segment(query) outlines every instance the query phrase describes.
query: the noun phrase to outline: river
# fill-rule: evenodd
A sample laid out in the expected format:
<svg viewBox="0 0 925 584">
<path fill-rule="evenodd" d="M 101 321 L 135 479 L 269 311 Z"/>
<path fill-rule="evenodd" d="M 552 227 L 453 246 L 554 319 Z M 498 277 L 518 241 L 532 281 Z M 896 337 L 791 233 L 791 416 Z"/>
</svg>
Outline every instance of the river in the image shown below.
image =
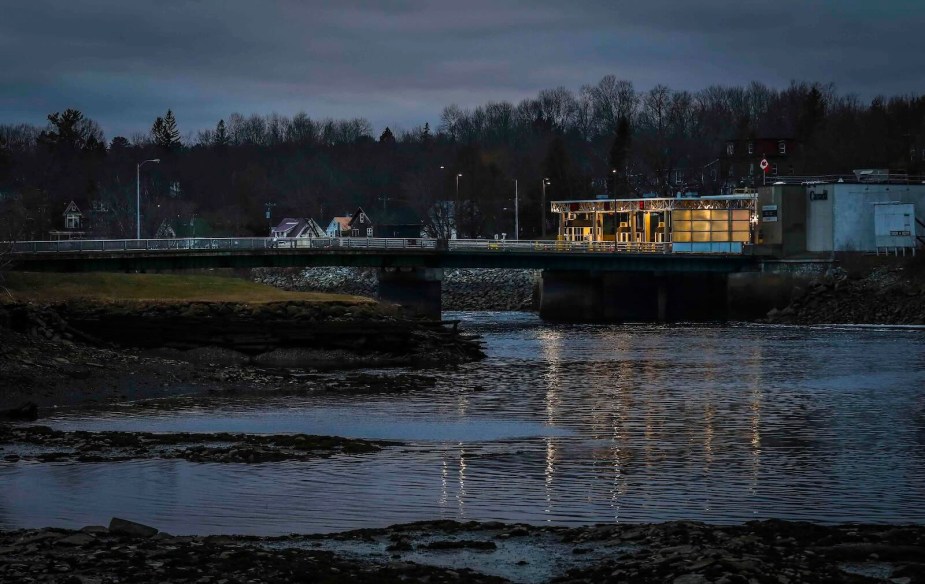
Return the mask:
<svg viewBox="0 0 925 584">
<path fill-rule="evenodd" d="M 528 313 L 480 313 L 445 314 L 463 320 L 463 329 L 483 335 L 487 360 L 455 368 L 423 370 L 372 370 L 311 375 L 305 382 L 324 391 L 287 391 L 84 409 L 59 409 L 41 422 L 59 429 L 177 431 L 299 432 L 402 441 L 380 453 L 296 462 L 237 465 L 164 460 L 105 463 L 0 463 L 0 528 L 105 524 L 114 515 L 146 523 L 175 534 L 235 533 L 269 535 L 336 531 L 428 519 L 486 520 L 571 525 L 605 522 L 645 522 L 687 519 L 723 524 L 768 518 L 836 522 L 925 523 L 925 330 L 881 327 L 778 327 L 754 325 L 549 325 Z"/>
</svg>

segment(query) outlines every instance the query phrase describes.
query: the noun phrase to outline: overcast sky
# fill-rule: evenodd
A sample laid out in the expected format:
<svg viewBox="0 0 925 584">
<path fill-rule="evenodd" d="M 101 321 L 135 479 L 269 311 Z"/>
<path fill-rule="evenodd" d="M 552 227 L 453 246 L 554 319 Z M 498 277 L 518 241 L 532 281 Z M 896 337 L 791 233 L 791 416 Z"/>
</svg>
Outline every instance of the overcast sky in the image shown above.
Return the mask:
<svg viewBox="0 0 925 584">
<path fill-rule="evenodd" d="M 841 93 L 856 93 L 865 100 L 878 94 L 925 94 L 925 0 L 512 0 L 289 1 L 253 0 L 62 0 L 0 0 L 0 123 L 44 124 L 48 113 L 74 106 L 101 124 L 108 138 L 149 130 L 154 118 L 171 107 L 184 134 L 212 126 L 232 112 L 291 115 L 303 110 L 313 118 L 367 117 L 376 127 L 409 128 L 428 122 L 436 127 L 442 107 L 454 103 L 466 108 L 497 100 L 517 101 L 560 84 L 574 91 L 609 74 L 632 81 L 639 90 L 661 83 L 677 89 L 697 90 L 713 84 L 739 85 L 754 80 L 784 88 L 792 79 L 835 83 Z"/>
</svg>

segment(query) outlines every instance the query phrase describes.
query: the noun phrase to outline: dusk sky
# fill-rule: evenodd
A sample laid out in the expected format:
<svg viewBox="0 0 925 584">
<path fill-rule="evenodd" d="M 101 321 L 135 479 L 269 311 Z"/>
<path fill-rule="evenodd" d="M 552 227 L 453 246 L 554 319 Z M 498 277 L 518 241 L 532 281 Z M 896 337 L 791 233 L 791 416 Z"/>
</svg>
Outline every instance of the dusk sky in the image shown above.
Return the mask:
<svg viewBox="0 0 925 584">
<path fill-rule="evenodd" d="M 661 82 L 675 89 L 698 90 L 713 84 L 744 85 L 754 79 L 782 89 L 792 80 L 834 82 L 840 93 L 855 93 L 865 101 L 878 94 L 925 94 L 925 2 L 918 0 L 722 1 L 716 0 L 460 1 L 337 1 L 163 0 L 155 3 L 124 0 L 6 1 L 0 16 L 0 123 L 46 124 L 46 114 L 74 106 L 100 123 L 107 137 L 148 131 L 154 119 L 171 107 L 184 134 L 210 127 L 233 112 L 290 115 L 303 110 L 312 118 L 366 117 L 377 128 L 410 128 L 428 122 L 436 128 L 442 107 L 454 103 L 466 108 L 498 100 L 518 101 L 559 84 L 574 91 L 609 74 L 632 81 L 641 91 Z"/>
</svg>

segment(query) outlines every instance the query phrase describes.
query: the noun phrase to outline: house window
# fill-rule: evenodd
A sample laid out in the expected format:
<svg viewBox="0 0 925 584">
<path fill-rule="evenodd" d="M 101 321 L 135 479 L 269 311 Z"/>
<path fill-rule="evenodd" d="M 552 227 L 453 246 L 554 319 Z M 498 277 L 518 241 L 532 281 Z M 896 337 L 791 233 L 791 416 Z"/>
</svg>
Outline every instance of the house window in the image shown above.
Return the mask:
<svg viewBox="0 0 925 584">
<path fill-rule="evenodd" d="M 776 176 L 777 174 L 778 176 L 778 165 L 776 164 L 772 164 L 771 167 L 771 174 Z"/>
<path fill-rule="evenodd" d="M 783 155 L 787 153 L 786 142 L 782 140 L 778 142 L 778 148 L 779 154 Z"/>
<path fill-rule="evenodd" d="M 753 142 L 749 142 L 748 145 L 748 154 L 754 154 L 754 144 Z"/>
<path fill-rule="evenodd" d="M 373 235 L 373 228 L 367 228 L 366 231 L 366 236 L 368 237 L 372 237 Z"/>
<path fill-rule="evenodd" d="M 365 221 L 364 215 L 362 213 L 359 217 L 359 223 L 363 224 Z"/>
<path fill-rule="evenodd" d="M 683 184 L 682 175 L 682 171 L 675 171 L 675 185 L 679 185 Z"/>
<path fill-rule="evenodd" d="M 80 226 L 80 219 L 79 215 L 74 214 L 70 214 L 66 216 L 66 229 L 78 229 Z"/>
<path fill-rule="evenodd" d="M 359 229 L 352 229 L 351 232 L 351 236 L 354 237 L 358 237 L 359 235 Z"/>
<path fill-rule="evenodd" d="M 733 156 L 734 154 L 734 144 L 732 143 L 728 143 L 726 149 L 727 155 L 729 156 Z"/>
</svg>

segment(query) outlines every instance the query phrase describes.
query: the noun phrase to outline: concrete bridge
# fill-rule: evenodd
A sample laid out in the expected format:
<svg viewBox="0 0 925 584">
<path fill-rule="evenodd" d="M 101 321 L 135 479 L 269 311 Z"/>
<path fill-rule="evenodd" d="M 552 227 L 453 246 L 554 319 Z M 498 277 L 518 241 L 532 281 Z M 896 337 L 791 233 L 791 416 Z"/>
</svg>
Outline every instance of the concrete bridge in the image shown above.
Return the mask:
<svg viewBox="0 0 925 584">
<path fill-rule="evenodd" d="M 761 259 L 749 255 L 672 253 L 670 243 L 638 243 L 534 241 L 348 238 L 290 239 L 247 238 L 198 238 L 153 240 L 79 240 L 48 242 L 17 242 L 10 245 L 14 269 L 30 271 L 107 271 L 148 272 L 217 268 L 341 266 L 379 268 L 379 298 L 395 302 L 431 316 L 439 316 L 443 270 L 457 268 L 542 269 L 540 313 L 544 319 L 570 321 L 656 321 L 724 319 L 730 314 L 730 278 L 751 280 L 761 272 Z"/>
</svg>

